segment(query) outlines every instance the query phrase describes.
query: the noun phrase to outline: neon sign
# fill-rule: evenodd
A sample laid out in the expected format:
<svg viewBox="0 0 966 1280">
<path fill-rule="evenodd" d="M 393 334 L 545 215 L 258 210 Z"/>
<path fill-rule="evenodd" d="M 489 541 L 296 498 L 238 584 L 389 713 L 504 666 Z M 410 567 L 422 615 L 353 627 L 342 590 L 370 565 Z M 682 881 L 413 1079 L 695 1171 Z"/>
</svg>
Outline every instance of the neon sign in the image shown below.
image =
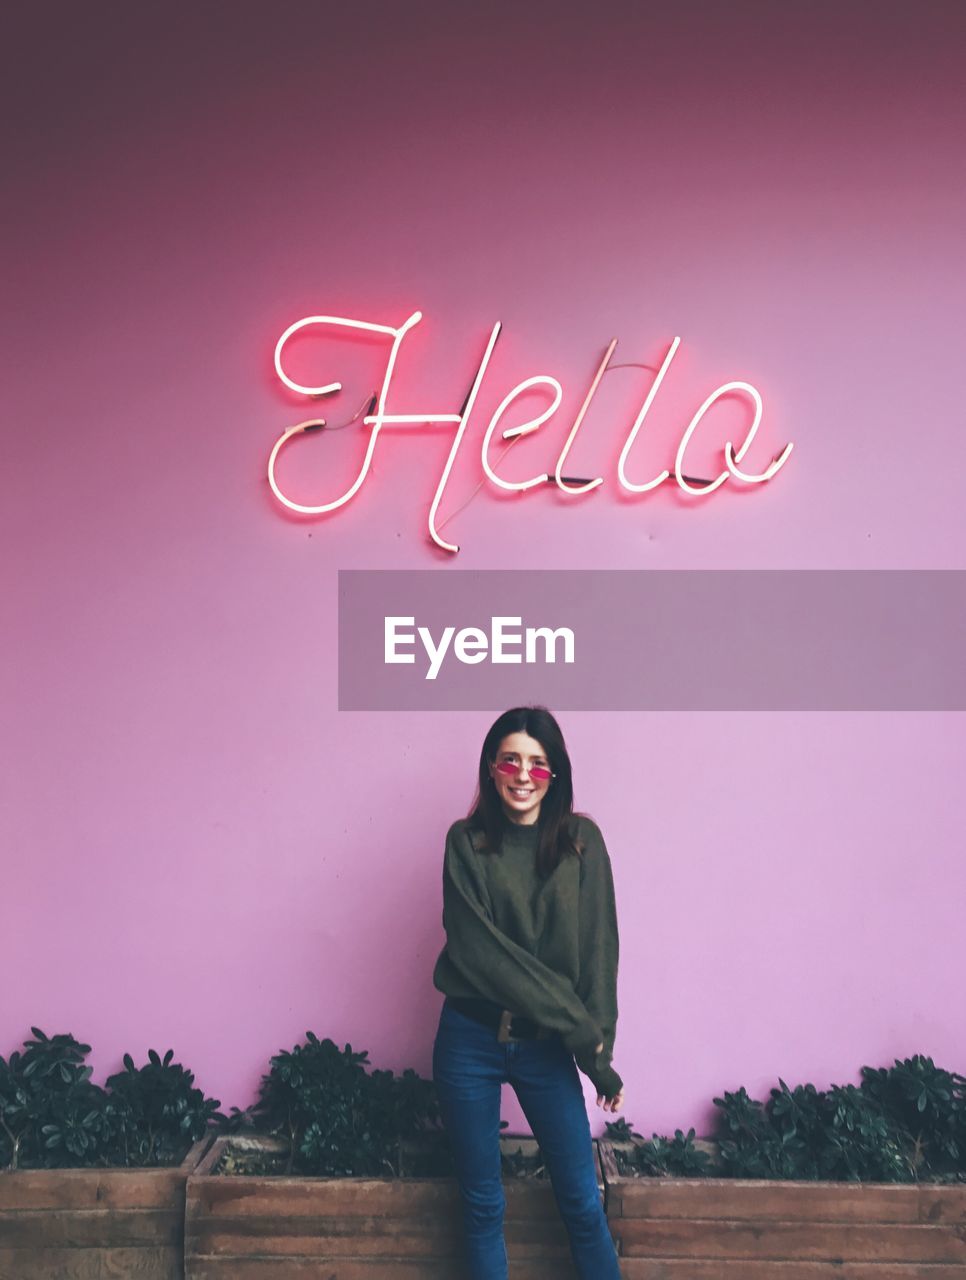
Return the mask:
<svg viewBox="0 0 966 1280">
<path fill-rule="evenodd" d="M 304 505 L 284 495 L 276 479 L 276 462 L 281 451 L 296 435 L 326 428 L 325 418 L 311 418 L 287 428 L 274 444 L 268 462 L 268 480 L 277 500 L 291 510 L 304 514 L 323 514 L 345 505 L 358 493 L 368 475 L 380 432 L 385 427 L 430 426 L 455 426 L 455 434 L 429 510 L 428 529 L 432 541 L 446 552 L 457 553 L 460 547 L 443 539 L 437 525 L 437 513 L 502 325 L 495 322 L 470 389 L 459 413 L 387 413 L 386 404 L 397 359 L 405 336 L 423 317 L 417 310 L 399 327 L 335 316 L 308 316 L 287 327 L 276 344 L 274 359 L 277 376 L 292 391 L 315 399 L 341 390 L 341 382 L 305 386 L 288 377 L 282 359 L 286 344 L 295 334 L 314 325 L 363 330 L 392 338 L 380 391 L 374 395 L 362 424 L 371 427 L 367 448 L 358 474 L 345 493 L 327 502 Z M 786 462 L 794 446 L 789 441 L 762 473 L 748 473 L 739 466 L 755 437 L 763 414 L 762 398 L 752 383 L 732 380 L 715 389 L 697 410 L 681 437 L 674 463 L 674 480 L 686 494 L 708 495 L 730 479 L 754 485 L 772 479 Z M 515 400 L 536 386 L 553 391 L 551 404 L 534 418 L 499 433 L 505 441 L 535 433 L 558 409 L 564 392 L 559 382 L 548 375 L 537 375 L 520 382 L 508 392 L 490 418 L 481 447 L 481 464 L 486 480 L 507 491 L 523 491 L 552 482 L 563 493 L 574 494 L 589 492 L 604 482 L 602 477 L 577 481 L 563 476 L 562 468 L 618 342 L 616 338 L 611 341 L 557 459 L 553 477 L 545 473 L 521 482 L 510 482 L 497 475 L 489 459 L 493 436 Z M 736 393 L 748 398 L 754 406 L 753 418 L 738 449 L 729 439 L 724 446 L 725 469 L 712 481 L 696 481 L 682 469 L 688 444 L 708 410 L 723 396 Z M 649 492 L 670 479 L 670 469 L 643 483 L 632 482 L 626 473 L 629 454 L 682 342 L 675 336 L 624 443 L 618 463 L 618 482 L 629 493 Z"/>
</svg>

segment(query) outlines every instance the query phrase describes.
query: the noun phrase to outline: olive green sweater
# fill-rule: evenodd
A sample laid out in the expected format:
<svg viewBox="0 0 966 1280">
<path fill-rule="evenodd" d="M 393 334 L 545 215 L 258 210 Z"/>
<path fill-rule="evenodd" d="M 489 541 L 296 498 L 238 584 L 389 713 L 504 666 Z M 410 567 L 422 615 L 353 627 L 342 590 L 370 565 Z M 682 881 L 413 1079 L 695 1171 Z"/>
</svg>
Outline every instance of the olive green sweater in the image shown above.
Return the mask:
<svg viewBox="0 0 966 1280">
<path fill-rule="evenodd" d="M 604 1097 L 612 1097 L 622 1089 L 622 1080 L 611 1064 L 618 1015 L 616 989 L 619 943 L 612 869 L 602 835 L 592 819 L 576 814 L 576 833 L 585 850 L 580 859 L 567 853 L 551 875 L 543 879 L 536 868 L 537 824 L 521 825 L 505 820 L 501 853 L 479 852 L 472 844 L 466 818 L 452 824 L 446 838 L 443 872 L 443 923 L 447 939 L 434 967 L 435 988 L 453 997 L 483 997 L 559 1033 L 581 1069 Z M 603 1052 L 595 1054 L 597 1044 L 603 1042 Z"/>
</svg>

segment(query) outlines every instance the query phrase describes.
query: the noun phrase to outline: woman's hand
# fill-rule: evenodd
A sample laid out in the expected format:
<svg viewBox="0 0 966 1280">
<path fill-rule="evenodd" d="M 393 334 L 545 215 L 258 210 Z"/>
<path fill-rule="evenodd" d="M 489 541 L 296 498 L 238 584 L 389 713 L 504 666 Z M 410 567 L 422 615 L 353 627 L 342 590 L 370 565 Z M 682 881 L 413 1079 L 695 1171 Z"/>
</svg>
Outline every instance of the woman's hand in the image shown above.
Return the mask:
<svg viewBox="0 0 966 1280">
<path fill-rule="evenodd" d="M 602 1095 L 598 1095 L 597 1100 L 597 1104 L 607 1111 L 615 1113 L 619 1111 L 624 1101 L 624 1092 L 623 1088 L 618 1094 L 611 1098 L 606 1098 Z"/>
<path fill-rule="evenodd" d="M 624 1092 L 623 1089 L 611 1098 L 605 1098 L 603 1094 L 598 1094 L 597 1099 L 597 1105 L 601 1107 L 606 1111 L 616 1113 L 623 1104 L 624 1098 Z M 596 1048 L 595 1053 L 598 1054 L 603 1050 L 603 1041 Z"/>
</svg>

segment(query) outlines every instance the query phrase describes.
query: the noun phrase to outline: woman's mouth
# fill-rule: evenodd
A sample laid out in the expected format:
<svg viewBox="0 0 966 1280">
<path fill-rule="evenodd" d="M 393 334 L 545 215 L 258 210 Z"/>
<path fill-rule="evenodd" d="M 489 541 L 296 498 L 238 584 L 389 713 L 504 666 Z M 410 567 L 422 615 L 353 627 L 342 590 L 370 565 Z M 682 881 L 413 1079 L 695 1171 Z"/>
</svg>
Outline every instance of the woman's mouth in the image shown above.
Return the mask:
<svg viewBox="0 0 966 1280">
<path fill-rule="evenodd" d="M 524 799 L 531 795 L 533 790 L 532 788 L 515 788 L 511 787 L 509 790 L 512 797 L 519 799 Z"/>
</svg>

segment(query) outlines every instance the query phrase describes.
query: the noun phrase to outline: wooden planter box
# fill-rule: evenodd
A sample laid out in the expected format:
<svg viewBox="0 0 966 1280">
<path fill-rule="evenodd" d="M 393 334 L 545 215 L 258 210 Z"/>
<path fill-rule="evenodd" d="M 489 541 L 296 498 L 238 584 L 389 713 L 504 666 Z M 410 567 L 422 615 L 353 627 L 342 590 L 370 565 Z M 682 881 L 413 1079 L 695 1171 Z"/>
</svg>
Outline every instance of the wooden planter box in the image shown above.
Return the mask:
<svg viewBox="0 0 966 1280">
<path fill-rule="evenodd" d="M 119 1276 L 140 1280 L 179 1280 L 183 1275 L 183 1240 L 185 1185 L 211 1140 L 207 1137 L 195 1144 L 179 1167 L 143 1169 L 114 1168 L 0 1171 L 0 1280 L 118 1280 Z"/>
<path fill-rule="evenodd" d="M 866 1183 L 699 1178 L 621 1177 L 617 1171 L 613 1148 L 630 1149 L 630 1145 L 599 1142 L 606 1192 L 607 1214 L 621 1257 L 621 1272 L 625 1280 L 966 1280 L 966 1185 Z"/>
<path fill-rule="evenodd" d="M 464 1280 L 461 1207 L 454 1178 L 322 1178 L 295 1176 L 214 1176 L 211 1172 L 228 1144 L 272 1150 L 284 1149 L 268 1138 L 219 1138 L 188 1182 L 186 1197 L 185 1264 L 187 1280 L 426 1280 Z M 566 1280 L 574 1275 L 565 1228 L 560 1218 L 549 1179 L 505 1178 L 506 1208 L 505 1232 L 512 1280 Z M 537 1145 L 534 1139 L 501 1135 L 503 1153 L 536 1153 Z M 598 1162 L 598 1182 L 603 1185 Z"/>
</svg>

